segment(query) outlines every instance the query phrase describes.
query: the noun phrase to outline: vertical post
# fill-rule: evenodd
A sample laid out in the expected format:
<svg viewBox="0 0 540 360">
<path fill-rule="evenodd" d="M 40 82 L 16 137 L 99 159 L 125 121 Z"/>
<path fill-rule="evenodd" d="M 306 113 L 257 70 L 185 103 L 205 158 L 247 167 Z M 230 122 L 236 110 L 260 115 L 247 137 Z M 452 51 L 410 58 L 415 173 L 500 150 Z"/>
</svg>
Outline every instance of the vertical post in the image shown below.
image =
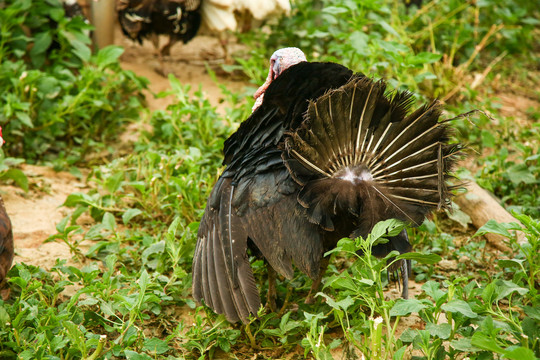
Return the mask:
<svg viewBox="0 0 540 360">
<path fill-rule="evenodd" d="M 114 36 L 115 28 L 114 30 L 116 16 L 115 5 L 115 0 L 91 0 L 91 21 L 95 28 L 93 35 L 94 44 L 96 49 L 100 49 L 114 43 Z"/>
</svg>

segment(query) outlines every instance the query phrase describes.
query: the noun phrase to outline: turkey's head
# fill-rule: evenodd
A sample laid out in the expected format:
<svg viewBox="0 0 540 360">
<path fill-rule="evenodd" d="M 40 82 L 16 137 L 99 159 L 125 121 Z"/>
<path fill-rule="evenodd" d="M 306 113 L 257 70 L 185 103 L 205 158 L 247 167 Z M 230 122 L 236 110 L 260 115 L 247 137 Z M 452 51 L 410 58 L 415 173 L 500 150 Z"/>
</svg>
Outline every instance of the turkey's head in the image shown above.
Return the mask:
<svg viewBox="0 0 540 360">
<path fill-rule="evenodd" d="M 255 92 L 254 97 L 256 101 L 251 111 L 255 111 L 262 103 L 265 91 L 273 80 L 275 80 L 283 71 L 292 66 L 301 62 L 307 61 L 304 53 L 300 49 L 293 47 L 289 47 L 280 49 L 274 52 L 270 59 L 269 74 L 264 84 Z"/>
<path fill-rule="evenodd" d="M 0 127 L 0 149 L 4 143 L 5 143 L 3 139 L 2 131 L 2 127 Z"/>
</svg>

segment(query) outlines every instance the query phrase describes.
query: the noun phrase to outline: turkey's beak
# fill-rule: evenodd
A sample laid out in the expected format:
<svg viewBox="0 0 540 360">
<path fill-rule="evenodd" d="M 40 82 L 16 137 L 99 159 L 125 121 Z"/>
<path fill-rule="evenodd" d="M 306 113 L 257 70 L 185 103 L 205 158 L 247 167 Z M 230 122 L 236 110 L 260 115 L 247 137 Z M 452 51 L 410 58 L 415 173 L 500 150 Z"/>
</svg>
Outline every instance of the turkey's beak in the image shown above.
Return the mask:
<svg viewBox="0 0 540 360">
<path fill-rule="evenodd" d="M 0 137 L 0 149 L 5 142 L 1 136 Z"/>
</svg>

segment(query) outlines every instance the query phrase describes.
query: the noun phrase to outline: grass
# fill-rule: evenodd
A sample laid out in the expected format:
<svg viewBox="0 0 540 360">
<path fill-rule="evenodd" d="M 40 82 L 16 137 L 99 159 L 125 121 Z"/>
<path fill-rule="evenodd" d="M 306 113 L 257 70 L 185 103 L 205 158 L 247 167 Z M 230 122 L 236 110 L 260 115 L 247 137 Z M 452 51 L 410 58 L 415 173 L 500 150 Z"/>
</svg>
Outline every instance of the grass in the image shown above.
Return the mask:
<svg viewBox="0 0 540 360">
<path fill-rule="evenodd" d="M 75 265 L 60 259 L 51 270 L 17 263 L 9 273 L 10 297 L 0 302 L 0 359 L 133 359 L 276 358 L 356 359 L 534 359 L 540 357 L 540 280 L 540 172 L 538 112 L 535 108 L 504 110 L 498 96 L 509 88 L 539 103 L 538 49 L 533 40 L 538 37 L 539 13 L 532 4 L 512 0 L 427 2 L 420 9 L 406 8 L 400 3 L 379 0 L 296 2 L 292 15 L 265 29 L 241 35 L 248 49 L 229 70 L 242 69 L 255 85 L 265 79 L 267 57 L 279 46 L 298 44 L 312 60 L 336 61 L 373 76 L 387 78 L 393 88 L 409 88 L 419 101 L 435 96 L 446 100 L 449 117 L 478 108 L 490 113 L 493 120 L 480 114 L 455 122 L 456 140 L 468 143 L 472 155 L 468 170 L 460 169 L 459 176 L 470 177 L 495 194 L 521 224 L 500 224 L 491 221 L 476 231 L 461 212 L 437 214 L 409 234 L 415 250 L 413 272 L 417 294 L 407 301 L 394 296 L 386 276 L 387 261 L 371 257 L 370 250 L 385 230 L 400 231 L 401 225 L 391 221 L 381 224 L 365 239 L 343 239 L 331 254 L 333 259 L 314 305 L 303 304 L 311 282 L 299 272 L 292 281 L 278 281 L 278 300 L 296 304 L 279 315 L 262 310 L 247 326 L 232 323 L 193 302 L 191 295 L 191 261 L 199 221 L 211 188 L 220 174 L 223 142 L 250 112 L 251 102 L 221 86 L 227 105 L 222 117 L 200 89 L 189 95 L 191 89 L 170 76 L 170 91 L 158 96 L 174 95 L 174 104 L 150 114 L 148 132 L 143 134 L 129 155 L 100 157 L 91 164 L 84 157 L 112 147 L 116 127 L 131 121 L 144 108 L 137 95 L 147 82 L 119 68 L 117 47 L 91 56 L 79 26 L 55 15 L 60 27 L 51 30 L 48 20 L 35 28 L 35 34 L 53 34 L 61 49 L 37 48 L 35 62 L 28 61 L 22 50 L 48 35 L 23 36 L 14 29 L 32 19 L 45 17 L 44 8 L 21 0 L 8 3 L 13 15 L 1 24 L 12 37 L 1 37 L 2 67 L 21 69 L 0 77 L 4 99 L 12 89 L 23 92 L 2 104 L 0 123 L 5 133 L 36 131 L 32 146 L 23 145 L 0 158 L 0 179 L 28 188 L 28 181 L 18 166 L 23 162 L 48 162 L 67 169 L 75 165 L 89 167 L 89 192 L 71 194 L 63 204 L 70 210 L 48 241 L 62 241 L 70 247 Z M 79 129 L 81 107 L 71 106 L 66 122 L 40 128 L 37 108 L 44 107 L 50 90 L 44 89 L 41 97 L 25 98 L 25 84 L 63 82 L 52 103 L 54 107 L 78 97 L 96 122 Z M 488 232 L 502 235 L 511 252 L 498 253 L 481 238 Z M 252 266 L 262 294 L 267 290 L 266 273 L 262 260 L 253 259 Z M 112 103 L 121 106 L 110 124 L 104 120 Z M 94 129 L 104 135 L 78 142 L 78 136 Z M 522 229 L 527 241 L 519 243 L 512 231 Z M 96 87 L 95 82 L 110 81 L 111 87 Z M 90 226 L 81 220 L 83 215 L 92 218 Z M 72 26 L 77 36 L 64 36 Z M 358 257 L 355 250 L 362 249 L 366 255 Z"/>
</svg>

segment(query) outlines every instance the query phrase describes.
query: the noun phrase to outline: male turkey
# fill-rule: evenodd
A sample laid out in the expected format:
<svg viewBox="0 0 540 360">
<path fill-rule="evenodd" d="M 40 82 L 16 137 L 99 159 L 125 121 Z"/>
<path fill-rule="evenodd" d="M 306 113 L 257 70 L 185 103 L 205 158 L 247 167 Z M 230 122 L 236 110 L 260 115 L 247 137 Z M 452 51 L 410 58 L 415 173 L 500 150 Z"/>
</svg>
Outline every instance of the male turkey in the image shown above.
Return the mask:
<svg viewBox="0 0 540 360">
<path fill-rule="evenodd" d="M 317 290 L 328 263 L 323 254 L 336 246 L 337 241 L 344 237 L 366 236 L 378 221 L 394 218 L 419 226 L 430 211 L 447 206 L 451 195 L 446 184 L 460 146 L 449 144 L 449 127 L 438 120 L 442 107 L 437 100 L 410 113 L 411 94 L 407 92 L 387 92 L 384 81 L 375 81 L 336 63 L 307 62 L 303 53 L 294 47 L 276 51 L 271 57 L 269 74 L 266 83 L 255 93 L 258 98 L 252 114 L 225 143 L 224 154 L 226 168 L 211 192 L 199 229 L 193 264 L 193 297 L 234 322 L 240 320 L 245 321 L 260 308 L 261 302 L 247 255 L 247 248 L 265 258 L 269 266 L 269 296 L 274 297 L 275 271 L 289 279 L 293 277 L 293 264 L 314 280 L 311 293 Z M 410 251 L 407 233 L 403 232 L 374 248 L 374 255 L 385 256 L 393 250 L 403 253 Z M 408 263 L 402 260 L 403 296 L 407 296 Z"/>
<path fill-rule="evenodd" d="M 118 17 L 123 33 L 132 40 L 137 41 L 141 44 L 144 38 L 150 38 L 158 51 L 159 57 L 170 55 L 170 49 L 173 44 L 179 41 L 186 43 L 190 41 L 197 33 L 201 22 L 201 16 L 199 11 L 201 0 L 118 0 L 117 5 Z M 161 49 L 159 49 L 159 35 L 169 35 L 169 42 Z"/>
<path fill-rule="evenodd" d="M 5 278 L 7 273 L 11 267 L 13 259 L 14 251 L 12 228 L 10 220 L 6 212 L 5 206 L 2 198 L 0 196 L 0 284 L 2 284 Z M 0 148 L 4 143 L 2 136 L 2 129 L 0 126 Z"/>
</svg>

